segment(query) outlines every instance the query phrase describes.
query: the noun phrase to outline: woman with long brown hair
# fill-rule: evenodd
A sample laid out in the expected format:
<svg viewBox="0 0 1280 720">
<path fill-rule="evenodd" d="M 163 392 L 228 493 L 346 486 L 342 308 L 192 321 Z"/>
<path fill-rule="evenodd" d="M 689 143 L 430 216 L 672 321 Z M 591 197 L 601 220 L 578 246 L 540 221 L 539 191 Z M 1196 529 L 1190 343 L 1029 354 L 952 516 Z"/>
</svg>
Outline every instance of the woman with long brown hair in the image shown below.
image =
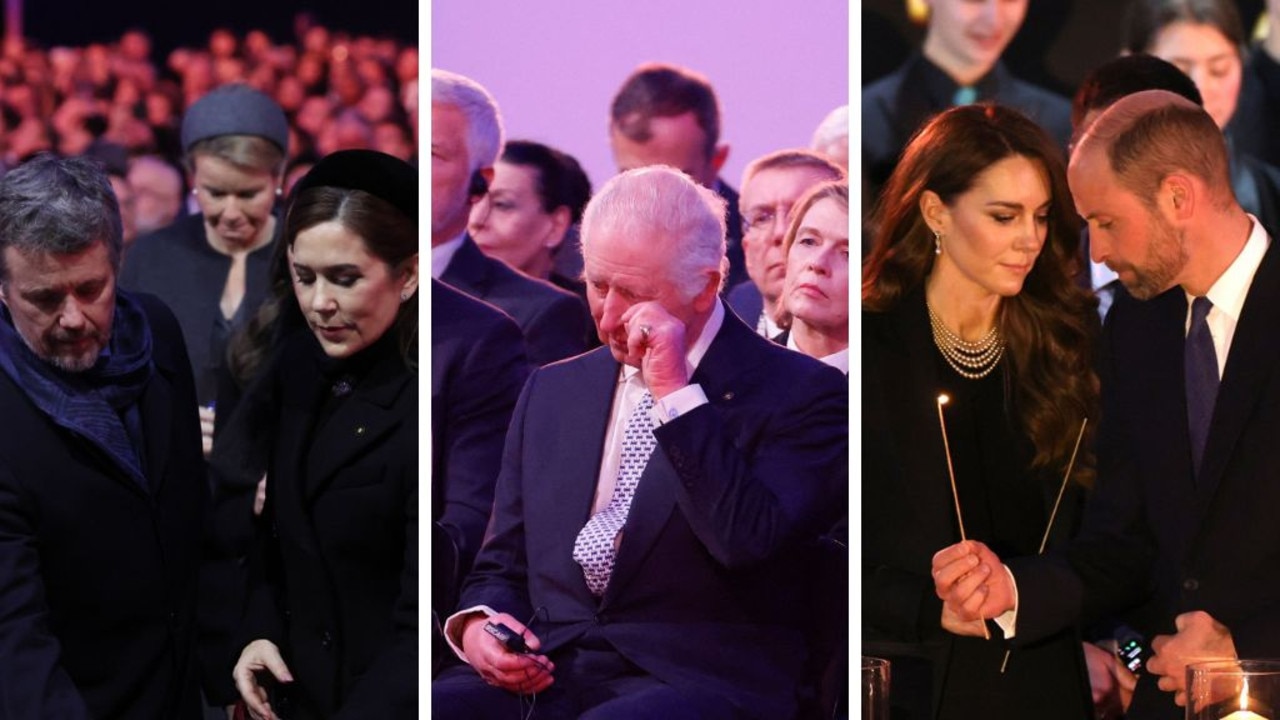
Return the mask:
<svg viewBox="0 0 1280 720">
<path fill-rule="evenodd" d="M 863 653 L 889 657 L 893 665 L 893 702 L 914 717 L 999 718 L 1079 718 L 1092 716 L 1087 671 L 1077 632 L 1068 631 L 1006 657 L 1005 629 L 988 624 L 989 639 L 959 636 L 960 621 L 944 615 L 929 572 L 932 554 L 965 538 L 978 539 L 1009 554 L 1036 554 L 1046 538 L 1050 547 L 1073 533 L 1081 492 L 1092 471 L 1085 448 L 1071 465 L 1082 422 L 1096 422 L 1097 384 L 1090 357 L 1095 302 L 1072 281 L 1080 235 L 1059 149 L 1035 123 L 1016 111 L 997 105 L 956 106 L 934 118 L 910 141 L 884 191 L 870 225 L 874 243 L 863 269 Z M 1070 467 L 1066 493 L 1055 516 L 1055 499 Z"/>
</svg>

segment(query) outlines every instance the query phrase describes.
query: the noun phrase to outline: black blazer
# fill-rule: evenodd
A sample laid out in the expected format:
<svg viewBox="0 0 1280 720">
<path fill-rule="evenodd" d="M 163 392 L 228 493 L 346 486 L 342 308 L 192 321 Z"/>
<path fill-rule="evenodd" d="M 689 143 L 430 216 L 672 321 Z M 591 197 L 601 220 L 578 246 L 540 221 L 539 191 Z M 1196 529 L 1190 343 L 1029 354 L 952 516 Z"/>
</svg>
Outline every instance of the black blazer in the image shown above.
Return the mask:
<svg viewBox="0 0 1280 720">
<path fill-rule="evenodd" d="M 745 718 L 791 718 L 806 652 L 799 625 L 806 617 L 806 581 L 800 561 L 806 548 L 844 512 L 847 489 L 847 379 L 835 369 L 767 342 L 729 313 L 693 376 L 710 401 L 656 429 L 657 445 L 640 481 L 626 523 L 612 578 L 601 600 L 592 596 L 571 553 L 577 535 L 590 515 L 619 368 L 607 347 L 535 371 L 523 391 L 508 434 L 489 537 L 464 588 L 460 607 L 486 606 L 524 619 L 543 607 L 532 627 L 552 661 L 585 638 L 606 642 L 649 675 L 671 685 L 719 694 L 742 708 Z"/>
<path fill-rule="evenodd" d="M 118 281 L 122 288 L 155 294 L 170 307 L 178 319 L 190 357 L 197 388 L 197 400 L 202 405 L 217 400 L 218 376 L 226 361 L 210 341 L 216 321 L 221 317 L 220 300 L 232 262 L 230 257 L 214 250 L 207 242 L 203 215 L 181 216 L 170 225 L 138 238 L 126 253 Z M 246 321 L 268 296 L 270 282 L 270 260 L 283 229 L 283 220 L 277 216 L 276 233 L 272 241 L 249 254 L 246 259 L 245 295 L 234 319 L 236 328 Z"/>
<path fill-rule="evenodd" d="M 0 398 L 4 430 L 0 435 L 0 716 L 18 718 L 156 718 L 199 719 L 201 715 L 195 655 L 196 591 L 207 490 L 191 369 L 174 314 L 154 297 L 137 295 L 152 329 L 155 372 L 140 400 L 150 493 L 81 438 L 52 423 L 4 373 L 0 373 Z"/>
<path fill-rule="evenodd" d="M 325 402 L 339 384 L 322 373 L 319 347 L 312 333 L 299 333 L 283 346 L 274 370 L 280 407 L 267 485 L 268 497 L 264 514 L 270 533 L 263 537 L 265 577 L 258 577 L 252 591 L 245 640 L 263 636 L 278 644 L 296 682 L 286 690 L 295 718 L 414 718 L 417 700 L 418 446 L 418 377 L 407 369 L 392 338 L 385 337 L 369 349 L 377 359 L 320 426 L 313 429 Z"/>
<path fill-rule="evenodd" d="M 1280 579 L 1274 571 L 1280 559 L 1280 524 L 1275 523 L 1274 510 L 1280 501 L 1280 342 L 1280 253 L 1273 238 L 1248 291 L 1219 388 L 1199 478 L 1192 478 L 1183 373 L 1186 309 L 1185 293 L 1179 286 L 1145 303 L 1120 295 L 1107 318 L 1103 347 L 1103 419 L 1099 440 L 1100 471 L 1095 496 L 1089 504 L 1082 533 L 1060 567 L 1014 567 L 1020 593 L 1019 636 L 1026 630 L 1028 642 L 1082 608 L 1086 616 L 1119 611 L 1149 596 L 1146 604 L 1130 614 L 1131 624 L 1147 637 L 1174 632 L 1174 616 L 1193 610 L 1206 611 L 1230 630 L 1240 657 L 1280 656 Z M 1159 690 L 1151 675 L 1140 675 L 1129 718 L 1181 718 L 1171 694 Z"/>
<path fill-rule="evenodd" d="M 958 642 L 975 642 L 957 638 L 941 628 L 941 602 L 936 596 L 930 572 L 933 554 L 960 540 L 936 402 L 940 384 L 936 357 L 922 292 L 917 289 L 885 313 L 862 313 L 863 458 L 862 513 L 862 653 L 892 659 L 895 708 L 905 702 L 917 712 L 909 717 L 977 717 L 970 708 L 942 707 L 943 690 L 958 672 L 969 672 L 974 668 L 957 668 L 953 657 Z M 1008 697 L 1030 717 L 1079 718 L 1091 708 L 1087 672 L 1078 635 L 1070 626 L 1047 636 L 1037 647 L 1015 649 L 1009 667 L 1032 672 Z M 1070 486 L 1052 528 L 1050 547 L 1062 546 L 1078 525 L 1082 491 Z M 1046 521 L 1058 494 L 1062 476 L 1027 472 L 1026 481 L 1037 486 Z M 971 538 L 991 542 L 970 524 L 966 525 Z M 993 676 L 999 664 L 998 657 L 989 670 Z M 949 435 L 954 437 L 958 428 L 949 426 Z M 1023 633 L 1019 617 L 1018 638 Z"/>
<path fill-rule="evenodd" d="M 452 560 L 457 575 L 441 577 L 444 568 L 433 568 L 433 608 L 444 617 L 452 613 L 459 582 L 468 571 L 479 548 L 492 507 L 494 487 L 500 466 L 503 442 L 515 403 L 530 370 L 519 328 L 502 312 L 436 281 L 432 281 L 432 377 L 432 518 L 446 533 L 456 555 Z"/>
<path fill-rule="evenodd" d="M 549 283 L 517 272 L 499 260 L 486 256 L 468 235 L 464 239 L 439 279 L 468 295 L 496 306 L 515 320 L 524 334 L 530 360 L 538 366 L 584 352 L 590 345 L 589 339 L 596 333 L 587 308 L 578 297 Z"/>
</svg>

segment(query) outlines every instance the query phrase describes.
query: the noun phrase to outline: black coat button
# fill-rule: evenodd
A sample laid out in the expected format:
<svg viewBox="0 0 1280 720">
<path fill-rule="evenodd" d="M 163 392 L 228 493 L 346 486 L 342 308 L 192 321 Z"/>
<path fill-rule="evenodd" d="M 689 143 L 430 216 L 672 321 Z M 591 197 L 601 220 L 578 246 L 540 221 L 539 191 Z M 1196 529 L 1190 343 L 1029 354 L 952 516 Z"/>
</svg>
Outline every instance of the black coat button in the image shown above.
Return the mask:
<svg viewBox="0 0 1280 720">
<path fill-rule="evenodd" d="M 326 650 L 331 648 L 332 644 L 332 637 L 329 631 L 325 630 L 327 631 L 322 632 L 321 639 L 321 646 Z"/>
<path fill-rule="evenodd" d="M 1198 580 L 1194 578 L 1186 578 L 1183 583 L 1183 589 L 1189 592 L 1194 592 L 1198 590 L 1199 586 Z"/>
</svg>

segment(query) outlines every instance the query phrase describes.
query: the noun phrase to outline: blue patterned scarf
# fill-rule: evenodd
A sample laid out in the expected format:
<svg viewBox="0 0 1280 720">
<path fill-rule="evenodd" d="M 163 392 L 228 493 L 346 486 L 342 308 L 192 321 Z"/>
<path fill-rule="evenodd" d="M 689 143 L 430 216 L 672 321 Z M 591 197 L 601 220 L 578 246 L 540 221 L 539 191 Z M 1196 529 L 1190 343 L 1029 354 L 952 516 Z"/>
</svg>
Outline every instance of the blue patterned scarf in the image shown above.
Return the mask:
<svg viewBox="0 0 1280 720">
<path fill-rule="evenodd" d="M 92 368 L 80 373 L 64 372 L 38 357 L 25 343 L 14 326 L 8 308 L 0 304 L 0 369 L 19 386 L 33 403 L 55 423 L 83 437 L 101 450 L 142 487 L 147 487 L 138 401 L 153 373 L 151 330 L 141 306 L 127 294 L 117 291 L 112 331 L 108 345 Z"/>
</svg>

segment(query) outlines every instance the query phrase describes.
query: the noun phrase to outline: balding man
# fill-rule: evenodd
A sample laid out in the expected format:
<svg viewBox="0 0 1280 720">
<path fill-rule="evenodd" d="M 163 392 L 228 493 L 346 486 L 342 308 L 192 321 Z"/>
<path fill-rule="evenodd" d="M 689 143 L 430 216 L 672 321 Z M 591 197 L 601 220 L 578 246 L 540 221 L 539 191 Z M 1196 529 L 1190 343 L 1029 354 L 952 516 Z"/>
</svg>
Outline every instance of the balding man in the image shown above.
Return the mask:
<svg viewBox="0 0 1280 720">
<path fill-rule="evenodd" d="M 806 653 L 800 622 L 807 616 L 804 549 L 843 512 L 847 477 L 847 383 L 840 371 L 762 339 L 728 310 L 718 296 L 725 250 L 724 201 L 671 167 L 648 167 L 616 175 L 588 204 L 582 224 L 582 245 L 592 313 L 603 348 L 535 371 L 526 384 L 509 427 L 488 535 L 445 633 L 466 666 L 445 671 L 433 685 L 433 716 L 463 720 L 508 720 L 520 707 L 517 695 L 535 695 L 538 717 L 625 720 L 761 720 L 795 717 L 798 683 Z"/>
<path fill-rule="evenodd" d="M 1093 258 L 1113 268 L 1132 296 L 1119 296 L 1108 316 L 1102 348 L 1103 414 L 1098 446 L 1099 476 L 1081 536 L 1059 558 L 1009 560 L 1010 577 L 990 550 L 973 541 L 948 548 L 934 557 L 938 593 L 960 616 L 992 618 L 1016 609 L 1013 662 L 1017 662 L 1017 648 L 1070 621 L 1126 611 L 1130 624 L 1146 635 L 1155 653 L 1140 677 L 1127 718 L 1181 718 L 1186 699 L 1185 666 L 1190 661 L 1280 656 L 1280 577 L 1274 572 L 1280 537 L 1273 510 L 1280 504 L 1280 324 L 1280 255 L 1257 220 L 1240 208 L 1230 188 L 1226 144 L 1209 115 L 1193 103 L 1166 91 L 1145 91 L 1122 98 L 1099 116 L 1075 145 L 1067 177 L 1079 212 L 1089 223 Z"/>
</svg>

